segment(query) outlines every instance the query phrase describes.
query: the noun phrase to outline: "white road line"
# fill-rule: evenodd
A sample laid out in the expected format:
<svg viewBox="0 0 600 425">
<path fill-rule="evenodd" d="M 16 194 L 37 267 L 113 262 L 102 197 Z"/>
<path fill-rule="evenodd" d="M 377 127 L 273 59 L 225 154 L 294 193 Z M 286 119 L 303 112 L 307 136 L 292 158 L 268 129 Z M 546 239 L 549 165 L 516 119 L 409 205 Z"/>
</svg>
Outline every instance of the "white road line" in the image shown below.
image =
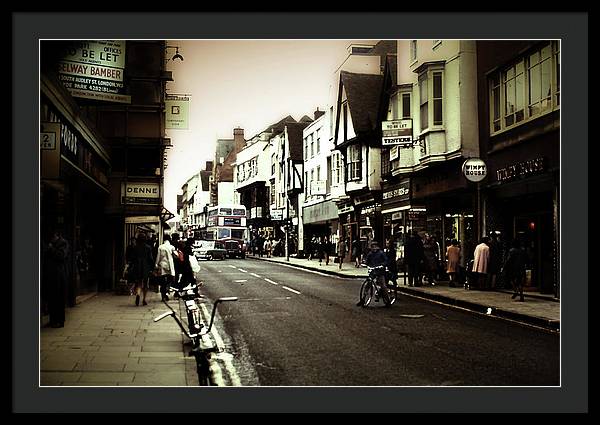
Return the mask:
<svg viewBox="0 0 600 425">
<path fill-rule="evenodd" d="M 228 265 L 228 267 L 236 269 L 237 267 L 233 265 Z"/>
<path fill-rule="evenodd" d="M 253 273 L 251 273 L 249 274 L 255 277 L 259 278 L 262 276 L 257 275 L 259 274 Z"/>
<path fill-rule="evenodd" d="M 237 269 L 242 272 L 247 273 L 247 271 L 243 269 L 239 268 Z"/>
<path fill-rule="evenodd" d="M 227 357 L 223 359 L 224 366 L 231 380 L 231 384 L 235 386 L 241 386 L 241 382 L 236 370 L 231 360 L 231 357 Z M 222 338 L 214 326 L 211 334 L 214 339 L 219 352 L 223 352 L 225 345 Z M 214 369 L 218 371 L 216 374 L 219 379 L 218 384 L 224 385 L 223 382 L 222 375 L 218 373 L 222 369 L 218 366 L 218 362 L 214 361 L 216 362 L 211 362 L 211 370 L 213 370 L 213 365 L 215 365 Z M 209 313 L 208 310 L 204 304 L 200 304 L 202 309 L 205 317 L 209 317 Z"/>
<path fill-rule="evenodd" d="M 301 293 L 293 289 L 286 286 L 283 286 L 281 287 L 289 291 L 297 294 L 300 295 Z"/>
<path fill-rule="evenodd" d="M 278 283 L 271 280 L 267 278 L 264 278 L 264 280 L 274 285 L 278 285 Z"/>
<path fill-rule="evenodd" d="M 241 279 L 239 280 L 234 280 L 234 282 L 239 282 L 237 283 L 242 282 L 247 282 L 247 280 Z"/>
</svg>

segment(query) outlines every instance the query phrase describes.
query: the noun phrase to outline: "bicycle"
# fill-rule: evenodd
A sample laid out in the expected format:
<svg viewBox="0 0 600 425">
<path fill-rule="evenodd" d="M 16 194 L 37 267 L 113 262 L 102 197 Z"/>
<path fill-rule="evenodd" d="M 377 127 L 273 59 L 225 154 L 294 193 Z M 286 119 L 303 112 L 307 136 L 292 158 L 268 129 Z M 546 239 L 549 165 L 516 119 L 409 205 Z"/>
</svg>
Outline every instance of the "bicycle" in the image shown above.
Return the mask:
<svg viewBox="0 0 600 425">
<path fill-rule="evenodd" d="M 210 347 L 202 348 L 200 345 L 202 337 L 210 332 L 213 324 L 218 304 L 222 302 L 237 301 L 238 297 L 223 297 L 219 298 L 214 302 L 209 325 L 207 327 L 202 322 L 198 305 L 198 300 L 205 297 L 199 294 L 197 284 L 193 283 L 181 289 L 170 287 L 169 293 L 175 292 L 179 296 L 179 300 L 183 301 L 187 318 L 187 329 L 184 325 L 173 308 L 164 299 L 163 301 L 170 311 L 164 313 L 153 319 L 155 323 L 171 315 L 185 335 L 191 340 L 192 346 L 190 353 L 194 356 L 196 361 L 199 384 L 203 386 L 207 386 L 211 385 L 210 378 L 210 354 L 218 351 L 218 347 L 214 345 Z"/>
<path fill-rule="evenodd" d="M 361 286 L 360 291 L 360 299 L 359 304 L 363 307 L 367 307 L 375 295 L 376 298 L 382 298 L 386 307 L 393 305 L 397 299 L 398 290 L 397 283 L 388 279 L 388 271 L 387 267 L 382 265 L 383 266 L 368 267 L 368 276 Z M 382 273 L 387 281 L 388 290 L 386 295 L 382 292 L 383 288 L 378 284 L 378 278 Z"/>
</svg>

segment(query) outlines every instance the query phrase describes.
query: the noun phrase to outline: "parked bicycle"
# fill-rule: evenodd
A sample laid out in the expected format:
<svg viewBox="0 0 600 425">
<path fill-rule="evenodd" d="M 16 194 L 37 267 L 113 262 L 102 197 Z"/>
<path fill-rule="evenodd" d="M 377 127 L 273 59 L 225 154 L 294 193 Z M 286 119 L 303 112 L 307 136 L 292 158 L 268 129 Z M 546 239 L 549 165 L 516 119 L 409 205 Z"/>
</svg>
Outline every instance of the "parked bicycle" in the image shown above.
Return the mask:
<svg viewBox="0 0 600 425">
<path fill-rule="evenodd" d="M 225 297 L 219 298 L 214 302 L 209 325 L 207 327 L 202 321 L 200 311 L 198 304 L 199 300 L 206 297 L 199 294 L 199 285 L 192 283 L 181 289 L 170 287 L 169 292 L 175 292 L 178 296 L 179 302 L 183 302 L 187 319 L 187 326 L 184 325 L 173 308 L 164 299 L 163 301 L 170 311 L 165 312 L 154 319 L 154 322 L 158 322 L 168 316 L 172 316 L 180 328 L 191 341 L 192 345 L 192 349 L 190 353 L 195 357 L 197 367 L 198 377 L 200 385 L 206 386 L 211 385 L 210 378 L 210 354 L 218 351 L 218 347 L 215 345 L 208 347 L 201 347 L 201 343 L 202 337 L 210 332 L 213 324 L 218 303 L 233 301 L 237 301 L 238 297 Z"/>
<path fill-rule="evenodd" d="M 389 279 L 389 271 L 386 266 L 368 267 L 368 276 L 361 286 L 360 291 L 360 300 L 359 304 L 363 307 L 367 307 L 371 302 L 375 295 L 376 301 L 380 298 L 382 299 L 386 307 L 393 305 L 397 300 L 398 288 L 397 283 Z M 386 280 L 387 288 L 387 294 L 383 292 L 384 288 L 379 283 L 377 278 L 383 274 Z"/>
</svg>

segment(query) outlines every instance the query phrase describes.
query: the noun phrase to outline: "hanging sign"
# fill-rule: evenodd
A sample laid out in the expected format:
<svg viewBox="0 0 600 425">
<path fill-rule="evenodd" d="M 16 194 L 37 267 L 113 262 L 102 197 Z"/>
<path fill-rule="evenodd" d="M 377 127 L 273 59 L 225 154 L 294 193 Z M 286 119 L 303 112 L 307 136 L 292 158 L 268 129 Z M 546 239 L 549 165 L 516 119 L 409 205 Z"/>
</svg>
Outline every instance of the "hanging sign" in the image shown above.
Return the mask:
<svg viewBox="0 0 600 425">
<path fill-rule="evenodd" d="M 466 160 L 463 164 L 462 169 L 464 175 L 469 181 L 474 182 L 479 182 L 486 178 L 487 172 L 487 167 L 484 161 L 478 158 L 471 158 Z"/>
<path fill-rule="evenodd" d="M 187 130 L 189 127 L 189 112 L 190 96 L 168 95 L 165 100 L 165 129 L 182 129 Z"/>
<path fill-rule="evenodd" d="M 398 120 L 386 121 L 382 122 L 382 146 L 403 145 L 408 145 L 412 146 L 412 119 L 400 119 Z"/>
</svg>

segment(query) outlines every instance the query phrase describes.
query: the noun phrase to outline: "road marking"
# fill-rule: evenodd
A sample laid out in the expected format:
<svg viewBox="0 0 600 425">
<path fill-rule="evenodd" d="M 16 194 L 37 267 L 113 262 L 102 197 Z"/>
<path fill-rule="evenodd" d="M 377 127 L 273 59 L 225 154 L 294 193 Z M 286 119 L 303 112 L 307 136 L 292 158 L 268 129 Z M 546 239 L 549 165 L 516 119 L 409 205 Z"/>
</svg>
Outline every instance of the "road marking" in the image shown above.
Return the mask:
<svg viewBox="0 0 600 425">
<path fill-rule="evenodd" d="M 278 285 L 278 283 L 271 280 L 267 278 L 264 279 L 264 280 L 274 285 Z"/>
<path fill-rule="evenodd" d="M 259 274 L 253 273 L 251 273 L 249 274 L 255 277 L 259 278 L 262 276 L 257 275 Z"/>
<path fill-rule="evenodd" d="M 283 286 L 281 287 L 289 291 L 297 294 L 300 295 L 301 293 L 293 289 L 286 286 Z"/>
<path fill-rule="evenodd" d="M 232 362 L 232 357 L 227 356 L 223 356 L 221 359 L 230 378 L 232 386 L 241 386 L 241 382 L 236 370 Z M 219 333 L 214 326 L 211 334 L 213 337 L 219 353 L 224 352 L 225 345 Z M 213 364 L 218 372 L 216 374 L 218 379 L 217 386 L 225 386 L 223 381 L 221 372 L 222 370 L 216 361 L 211 363 L 211 370 L 213 370 Z M 204 304 L 200 304 L 203 311 L 204 317 L 209 317 L 209 313 L 208 310 Z M 208 336 L 204 335 L 203 338 Z"/>
<path fill-rule="evenodd" d="M 247 271 L 243 269 L 239 268 L 237 269 L 242 272 L 247 273 Z"/>
<path fill-rule="evenodd" d="M 237 267 L 233 265 L 228 265 L 228 267 L 236 269 Z"/>
<path fill-rule="evenodd" d="M 247 280 L 243 280 L 242 279 L 238 280 L 234 280 L 234 282 L 247 282 Z"/>
</svg>

